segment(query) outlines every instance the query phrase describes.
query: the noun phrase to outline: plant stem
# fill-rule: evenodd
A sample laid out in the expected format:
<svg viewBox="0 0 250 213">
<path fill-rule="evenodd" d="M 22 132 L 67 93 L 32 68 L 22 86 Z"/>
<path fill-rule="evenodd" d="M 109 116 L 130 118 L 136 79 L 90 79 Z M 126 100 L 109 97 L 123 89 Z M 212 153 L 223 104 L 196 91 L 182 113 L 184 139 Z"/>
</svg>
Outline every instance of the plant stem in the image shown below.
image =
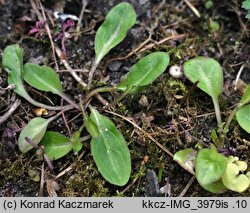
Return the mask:
<svg viewBox="0 0 250 213">
<path fill-rule="evenodd" d="M 60 112 L 55 115 L 56 116 L 51 117 L 47 120 L 48 122 L 49 123 L 53 121 L 57 118 L 64 112 L 69 110 L 73 108 L 70 106 L 71 108 L 64 109 Z"/>
<path fill-rule="evenodd" d="M 86 103 L 91 97 L 99 93 L 104 92 L 110 92 L 115 90 L 116 89 L 112 86 L 108 86 L 110 87 L 100 87 L 90 92 L 86 97 L 84 102 Z"/>
<path fill-rule="evenodd" d="M 230 114 L 223 129 L 224 129 L 225 132 L 227 129 L 228 129 L 231 122 L 237 111 L 241 106 L 240 103 L 239 106 L 238 104 Z"/>
<path fill-rule="evenodd" d="M 111 103 L 103 108 L 106 110 L 110 108 L 110 107 L 114 106 L 124 98 L 128 93 L 128 91 L 127 93 L 126 91 L 122 94 L 116 99 Z"/>
<path fill-rule="evenodd" d="M 219 144 L 216 146 L 223 147 L 224 145 L 224 141 L 225 137 L 224 132 L 221 126 L 221 122 L 222 123 L 220 110 L 218 98 L 216 98 L 212 97 L 213 102 L 215 111 L 215 115 L 216 115 L 217 122 L 219 129 L 218 131 L 219 135 Z"/>
<path fill-rule="evenodd" d="M 24 95 L 26 96 L 23 96 L 26 100 L 35 106 L 43 108 L 50 110 L 57 110 L 55 111 L 61 110 L 65 110 L 72 109 L 72 106 L 69 105 L 61 107 L 62 106 L 56 106 L 58 107 L 53 106 L 49 106 L 36 101 L 28 95 L 29 96 Z"/>
<path fill-rule="evenodd" d="M 96 59 L 93 64 L 89 73 L 88 82 L 87 89 L 89 90 L 91 86 L 92 81 L 94 73 L 99 63 L 98 61 L 97 63 Z"/>
<path fill-rule="evenodd" d="M 222 121 L 221 118 L 220 108 L 219 105 L 218 98 L 214 98 L 212 97 L 213 102 L 214 106 L 215 112 L 216 117 L 218 126 L 220 125 Z"/>
</svg>

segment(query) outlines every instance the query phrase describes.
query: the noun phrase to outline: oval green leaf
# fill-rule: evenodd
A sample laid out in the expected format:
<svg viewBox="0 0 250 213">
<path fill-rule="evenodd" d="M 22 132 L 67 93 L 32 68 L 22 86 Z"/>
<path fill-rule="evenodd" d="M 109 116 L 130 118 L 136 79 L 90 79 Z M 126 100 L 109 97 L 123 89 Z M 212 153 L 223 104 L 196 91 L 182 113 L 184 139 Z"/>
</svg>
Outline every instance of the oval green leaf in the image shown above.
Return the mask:
<svg viewBox="0 0 250 213">
<path fill-rule="evenodd" d="M 243 95 L 240 101 L 241 105 L 243 105 L 247 104 L 250 100 L 250 83 L 245 90 Z"/>
<path fill-rule="evenodd" d="M 236 118 L 239 124 L 243 129 L 249 133 L 250 133 L 250 104 L 248 105 L 246 105 L 240 108 L 236 113 Z"/>
<path fill-rule="evenodd" d="M 227 161 L 225 157 L 217 152 L 216 148 L 212 145 L 211 149 L 204 149 L 200 150 L 197 156 L 195 166 L 195 170 L 197 181 L 203 186 L 208 185 L 212 183 L 217 182 L 221 177 L 225 171 L 227 166 Z"/>
<path fill-rule="evenodd" d="M 36 64 L 28 63 L 27 62 L 24 66 L 24 80 L 33 87 L 42 91 L 49 92 L 51 92 L 55 94 L 62 92 L 62 86 L 58 75 L 52 68 L 45 66 L 40 66 Z"/>
<path fill-rule="evenodd" d="M 95 40 L 95 48 L 96 58 L 95 60 L 97 64 L 101 61 L 104 56 L 114 47 L 122 41 L 125 37 L 128 30 L 135 24 L 136 20 L 136 14 L 133 8 L 129 3 L 124 2 L 117 5 L 111 9 L 109 13 L 108 13 L 104 22 L 99 28 L 96 33 Z"/>
<path fill-rule="evenodd" d="M 128 92 L 128 93 L 132 93 L 136 92 L 137 89 L 148 85 L 151 83 L 165 71 L 169 63 L 169 56 L 167 53 L 163 52 L 155 52 L 148 55 L 140 60 L 134 65 L 132 66 L 130 71 L 124 79 L 118 84 L 116 86 L 117 89 Z"/>
<path fill-rule="evenodd" d="M 25 98 L 28 95 L 25 88 L 23 84 L 22 78 L 23 66 L 23 49 L 18 46 L 20 45 L 15 45 L 17 44 L 13 45 L 10 45 L 8 46 L 4 49 L 2 63 L 4 68 L 8 73 L 8 84 L 11 85 L 15 85 L 14 92 L 15 92 L 19 95 Z"/>
<path fill-rule="evenodd" d="M 72 144 L 69 139 L 65 136 L 59 133 L 51 131 L 47 131 L 43 138 L 42 139 L 41 144 L 44 145 L 44 151 L 47 155 L 50 160 L 56 160 L 64 156 L 69 152 L 72 150 Z"/>
<path fill-rule="evenodd" d="M 50 121 L 51 120 L 47 119 L 37 117 L 30 120 L 29 122 L 24 128 L 21 132 L 18 139 L 18 144 L 19 148 L 22 153 L 25 153 L 34 147 L 28 143 L 25 139 L 25 137 L 29 137 L 35 144 L 38 144 L 40 142 L 44 135 L 46 131 L 48 125 Z"/>
<path fill-rule="evenodd" d="M 174 154 L 173 160 L 174 160 L 186 170 L 190 173 L 194 175 L 195 175 L 194 168 L 195 164 L 195 160 L 197 153 L 197 151 L 191 148 L 189 148 L 187 149 L 181 150 Z"/>
<path fill-rule="evenodd" d="M 223 84 L 223 73 L 220 64 L 215 60 L 211 58 L 200 57 L 196 57 L 185 62 L 184 65 L 184 73 L 187 78 L 192 82 L 194 83 L 198 82 L 197 86 L 202 90 L 205 92 L 214 99 L 218 99 L 219 96 L 222 90 Z"/>
<path fill-rule="evenodd" d="M 90 118 L 95 124 L 99 133 L 97 138 L 93 137 L 91 141 L 91 151 L 99 171 L 104 178 L 109 182 L 115 185 L 121 186 L 125 185 L 128 181 L 130 176 L 131 170 L 131 163 L 130 154 L 125 140 L 119 130 L 117 129 L 112 121 L 106 117 L 102 115 L 96 110 L 92 107 L 91 110 Z"/>
</svg>

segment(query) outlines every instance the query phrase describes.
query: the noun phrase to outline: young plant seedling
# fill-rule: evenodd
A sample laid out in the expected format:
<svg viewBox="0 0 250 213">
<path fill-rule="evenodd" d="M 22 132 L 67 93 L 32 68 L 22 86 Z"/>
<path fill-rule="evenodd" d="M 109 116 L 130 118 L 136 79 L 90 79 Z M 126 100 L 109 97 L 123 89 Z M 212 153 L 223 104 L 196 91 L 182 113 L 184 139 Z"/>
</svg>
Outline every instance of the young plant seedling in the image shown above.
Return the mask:
<svg viewBox="0 0 250 213">
<path fill-rule="evenodd" d="M 45 66 L 41 67 L 35 64 L 26 64 L 23 67 L 23 49 L 18 46 L 17 44 L 8 46 L 4 49 L 2 64 L 4 68 L 8 73 L 8 85 L 15 85 L 14 92 L 26 99 L 27 101 L 36 106 L 50 110 L 55 110 L 70 109 L 72 106 L 59 107 L 49 106 L 38 102 L 33 99 L 28 93 L 24 85 L 23 80 L 24 75 L 26 80 L 34 87 L 44 91 L 50 91 L 54 93 L 59 95 L 71 104 L 75 108 L 79 109 L 79 107 L 65 95 L 60 91 L 62 91 L 61 84 L 57 75 L 54 70 Z"/>
<path fill-rule="evenodd" d="M 109 13 L 108 13 L 104 22 L 99 28 L 96 33 L 95 40 L 95 54 L 96 54 L 94 62 L 92 67 L 89 73 L 88 82 L 88 87 L 90 88 L 92 81 L 93 75 L 98 65 L 104 56 L 113 48 L 117 45 L 124 39 L 126 35 L 128 30 L 135 24 L 136 20 L 136 14 L 134 8 L 128 3 L 124 2 L 117 5 L 111 9 Z"/>
<path fill-rule="evenodd" d="M 224 173 L 227 167 L 227 162 L 226 157 L 225 157 L 217 152 L 217 150 L 215 146 L 211 145 L 211 149 L 201 149 L 198 153 L 195 164 L 195 172 L 197 180 L 202 187 L 211 192 L 216 193 L 222 193 L 226 191 L 227 189 L 223 184 L 221 180 L 221 177 Z"/>
<path fill-rule="evenodd" d="M 196 57 L 196 58 L 188 60 L 184 65 L 184 73 L 188 79 L 194 83 L 198 81 L 198 82 L 197 86 L 211 97 L 213 102 L 218 125 L 220 125 L 222 121 L 221 120 L 221 116 L 219 104 L 219 100 L 218 99 L 223 87 L 223 75 L 221 67 L 219 63 L 215 60 L 211 58 L 200 57 Z"/>
<path fill-rule="evenodd" d="M 118 91 L 122 91 L 123 93 L 119 98 L 112 103 L 112 105 L 114 105 L 123 99 L 126 95 L 131 94 L 133 94 L 141 91 L 146 88 L 145 87 L 149 85 L 161 75 L 166 69 L 169 63 L 169 56 L 167 53 L 163 52 L 155 52 L 148 55 L 141 59 L 135 64 L 132 66 L 128 74 L 124 77 L 122 81 L 113 87 L 101 87 L 96 89 L 89 93 L 89 94 L 86 98 L 85 102 L 86 102 L 94 95 L 100 92 L 107 92 L 116 90 Z"/>
<path fill-rule="evenodd" d="M 221 67 L 219 63 L 213 59 L 209 58 L 201 57 L 197 57 L 187 61 L 184 65 L 184 73 L 188 79 L 194 83 L 198 81 L 197 86 L 206 93 L 212 98 L 215 110 L 215 114 L 217 119 L 217 123 L 219 128 L 219 132 L 221 137 L 219 138 L 220 142 L 220 146 L 224 145 L 223 137 L 228 131 L 229 126 L 236 113 L 238 114 L 237 119 L 240 125 L 244 127 L 244 129 L 250 133 L 249 129 L 250 123 L 250 118 L 249 107 L 245 106 L 250 100 L 250 85 L 248 85 L 239 103 L 231 113 L 226 122 L 227 123 L 222 123 L 218 97 L 219 97 L 223 87 L 223 75 Z"/>
<path fill-rule="evenodd" d="M 126 142 L 121 133 L 110 119 L 105 116 L 100 114 L 95 108 L 90 107 L 90 116 L 77 104 L 65 95 L 58 75 L 52 68 L 30 63 L 23 64 L 23 49 L 16 45 L 11 45 L 5 48 L 3 56 L 3 63 L 4 67 L 8 72 L 8 83 L 15 85 L 14 92 L 23 97 L 33 105 L 51 110 L 60 110 L 64 111 L 75 108 L 81 111 L 84 116 L 84 124 L 74 133 L 69 138 L 63 135 L 52 131 L 46 131 L 49 123 L 56 119 L 61 113 L 48 119 L 40 118 L 33 118 L 20 133 L 18 143 L 21 152 L 25 153 L 34 147 L 24 139 L 29 137 L 35 145 L 41 143 L 44 147 L 44 152 L 49 160 L 56 160 L 66 155 L 72 150 L 76 154 L 82 149 L 82 145 L 80 136 L 85 126 L 91 137 L 91 152 L 98 169 L 103 177 L 111 183 L 120 186 L 124 185 L 129 181 L 131 170 L 131 160 L 129 150 Z M 95 39 L 95 47 L 96 57 L 89 75 L 88 83 L 89 89 L 95 69 L 102 59 L 109 51 L 123 40 L 128 30 L 135 24 L 136 16 L 134 9 L 129 3 L 121 3 L 111 9 L 104 22 L 98 30 Z M 129 94 L 133 94 L 140 91 L 150 84 L 165 71 L 169 63 L 169 55 L 164 52 L 154 52 L 144 57 L 131 67 L 130 71 L 121 82 L 113 87 L 103 87 L 95 89 L 88 94 L 85 99 L 85 104 L 90 97 L 100 92 L 106 92 L 115 90 L 124 92 L 118 100 L 118 101 Z M 51 92 L 60 96 L 68 102 L 71 106 L 58 107 L 48 106 L 40 103 L 31 98 L 27 92 L 23 80 L 31 86 L 39 90 L 46 92 Z"/>
<path fill-rule="evenodd" d="M 174 155 L 174 160 L 178 162 L 181 166 L 191 173 L 195 170 L 195 175 L 200 185 L 205 189 L 213 193 L 222 193 L 229 189 L 238 192 L 243 192 L 250 186 L 249 173 L 243 174 L 247 168 L 247 163 L 243 161 L 239 161 L 238 157 L 230 156 L 227 158 L 223 155 L 219 153 L 213 144 L 210 149 L 199 148 L 200 149 L 195 157 L 196 150 L 190 148 L 179 151 Z M 184 73 L 188 79 L 194 83 L 198 82 L 197 86 L 205 92 L 212 98 L 215 110 L 220 136 L 225 136 L 228 130 L 230 124 L 235 115 L 239 125 L 249 133 L 250 133 L 250 104 L 246 105 L 250 100 L 250 85 L 248 85 L 239 103 L 231 113 L 226 122 L 227 123 L 222 123 L 221 118 L 218 98 L 221 92 L 223 85 L 223 76 L 221 68 L 218 62 L 211 58 L 197 57 L 184 63 Z M 218 138 L 215 130 L 212 130 L 211 137 L 217 147 L 220 147 L 224 145 L 223 137 Z M 195 159 L 195 164 L 190 163 L 190 159 Z"/>
</svg>

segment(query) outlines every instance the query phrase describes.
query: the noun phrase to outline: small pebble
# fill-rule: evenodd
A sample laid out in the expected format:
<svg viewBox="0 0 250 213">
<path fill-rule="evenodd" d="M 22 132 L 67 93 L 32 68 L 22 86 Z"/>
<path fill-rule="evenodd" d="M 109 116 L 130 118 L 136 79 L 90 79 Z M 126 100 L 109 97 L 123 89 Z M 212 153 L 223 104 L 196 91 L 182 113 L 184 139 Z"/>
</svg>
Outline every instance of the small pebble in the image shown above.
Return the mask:
<svg viewBox="0 0 250 213">
<path fill-rule="evenodd" d="M 147 107 L 149 103 L 147 97 L 144 95 L 142 95 L 139 101 L 139 104 L 144 107 Z"/>
<path fill-rule="evenodd" d="M 108 69 L 113 72 L 115 72 L 119 71 L 119 70 L 121 66 L 121 62 L 117 61 L 115 61 L 111 62 L 108 66 Z"/>
<path fill-rule="evenodd" d="M 170 75 L 174 78 L 180 78 L 182 75 L 181 67 L 177 65 L 174 65 L 170 67 L 169 71 Z"/>
</svg>

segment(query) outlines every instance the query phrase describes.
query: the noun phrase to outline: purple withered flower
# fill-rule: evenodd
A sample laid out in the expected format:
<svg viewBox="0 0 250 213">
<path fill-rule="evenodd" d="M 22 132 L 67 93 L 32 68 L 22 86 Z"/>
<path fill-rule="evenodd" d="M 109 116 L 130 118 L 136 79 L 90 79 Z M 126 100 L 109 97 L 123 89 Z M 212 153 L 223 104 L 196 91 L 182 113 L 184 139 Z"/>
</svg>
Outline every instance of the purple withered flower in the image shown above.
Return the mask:
<svg viewBox="0 0 250 213">
<path fill-rule="evenodd" d="M 33 27 L 29 30 L 28 35 L 32 35 L 35 34 L 36 39 L 37 37 L 42 35 L 42 33 L 43 35 L 45 31 L 44 26 L 44 22 L 42 21 L 37 21 L 34 27 Z"/>
<path fill-rule="evenodd" d="M 64 54 L 66 55 L 66 48 L 65 46 L 66 34 L 65 34 L 67 30 L 71 27 L 75 26 L 75 21 L 72 19 L 69 18 L 67 19 L 61 23 L 61 30 L 58 34 L 56 38 L 56 40 L 61 40 L 61 47 Z"/>
<path fill-rule="evenodd" d="M 61 25 L 62 32 L 64 32 L 65 33 L 67 29 L 69 29 L 71 27 L 75 26 L 75 21 L 72 19 L 66 19 Z"/>
</svg>

